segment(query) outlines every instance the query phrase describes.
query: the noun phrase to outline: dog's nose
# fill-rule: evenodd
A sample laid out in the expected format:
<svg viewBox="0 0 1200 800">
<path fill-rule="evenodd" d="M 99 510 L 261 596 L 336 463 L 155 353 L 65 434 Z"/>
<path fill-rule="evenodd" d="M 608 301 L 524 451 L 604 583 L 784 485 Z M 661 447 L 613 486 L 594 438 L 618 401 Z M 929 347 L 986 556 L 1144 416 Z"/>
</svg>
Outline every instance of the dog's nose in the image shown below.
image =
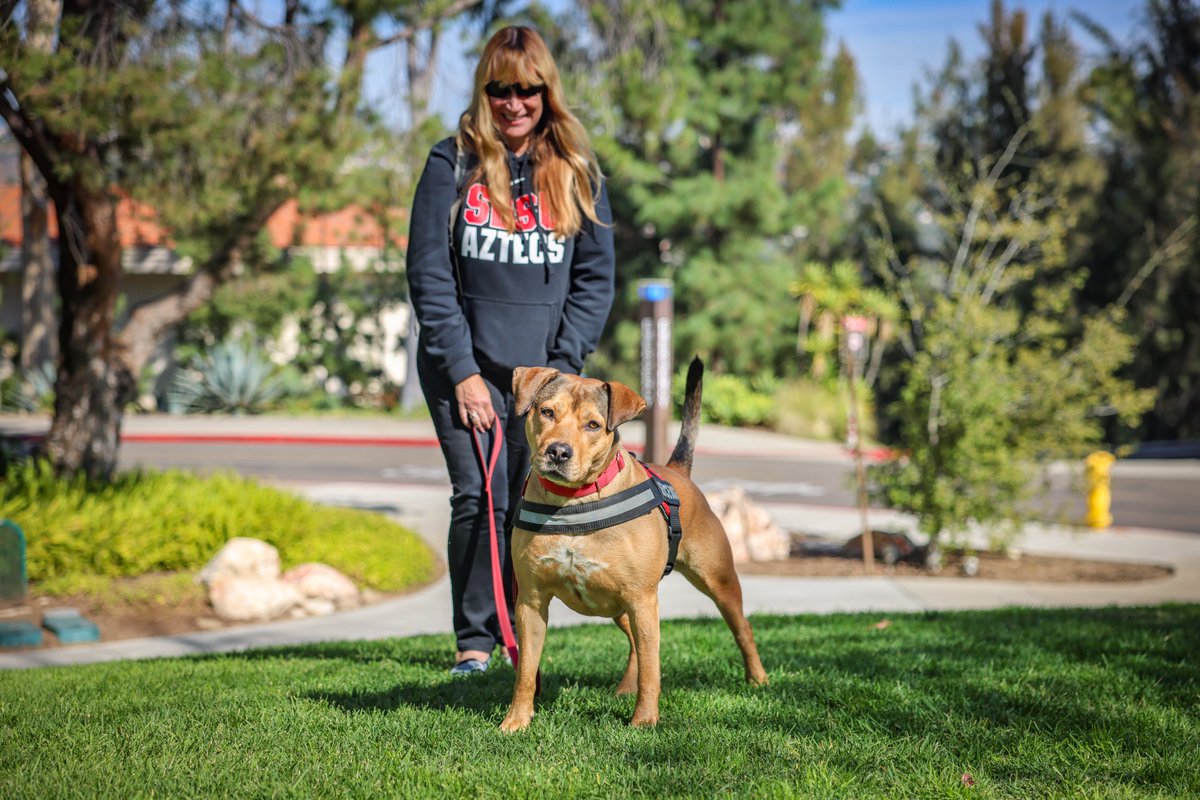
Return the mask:
<svg viewBox="0 0 1200 800">
<path fill-rule="evenodd" d="M 572 457 L 573 451 L 571 447 L 564 443 L 557 442 L 549 445 L 546 449 L 546 457 L 552 461 L 560 463 L 564 463 Z"/>
</svg>

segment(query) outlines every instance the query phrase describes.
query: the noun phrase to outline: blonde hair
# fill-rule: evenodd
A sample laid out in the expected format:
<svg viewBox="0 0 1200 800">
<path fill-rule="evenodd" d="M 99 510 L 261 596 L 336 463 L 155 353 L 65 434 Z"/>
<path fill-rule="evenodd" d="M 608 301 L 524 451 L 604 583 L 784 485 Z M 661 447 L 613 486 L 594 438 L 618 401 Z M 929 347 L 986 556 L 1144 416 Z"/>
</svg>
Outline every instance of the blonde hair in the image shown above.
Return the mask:
<svg viewBox="0 0 1200 800">
<path fill-rule="evenodd" d="M 594 207 L 602 175 L 585 129 L 567 107 L 557 66 L 543 39 L 529 27 L 513 26 L 498 31 L 487 43 L 475 72 L 474 89 L 470 106 L 461 116 L 457 140 L 460 149 L 476 153 L 480 161 L 472 179 L 482 179 L 487 187 L 493 210 L 509 233 L 516 229 L 506 147 L 497 129 L 484 87 L 491 81 L 528 86 L 543 86 L 543 112 L 537 128 L 532 132 L 529 151 L 534 168 L 534 190 L 539 193 L 541 207 L 550 213 L 557 234 L 565 238 L 573 236 L 580 230 L 584 216 L 601 225 Z"/>
</svg>

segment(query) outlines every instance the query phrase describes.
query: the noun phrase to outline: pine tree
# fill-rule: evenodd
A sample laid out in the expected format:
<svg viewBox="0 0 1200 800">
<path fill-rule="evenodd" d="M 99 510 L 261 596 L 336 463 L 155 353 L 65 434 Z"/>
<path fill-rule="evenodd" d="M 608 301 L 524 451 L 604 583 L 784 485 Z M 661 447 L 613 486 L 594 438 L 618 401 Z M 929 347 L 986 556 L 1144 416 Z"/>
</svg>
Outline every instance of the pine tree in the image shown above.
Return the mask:
<svg viewBox="0 0 1200 800">
<path fill-rule="evenodd" d="M 632 283 L 646 277 L 670 277 L 675 285 L 676 360 L 701 352 L 715 371 L 747 377 L 793 372 L 797 310 L 788 290 L 806 253 L 823 255 L 837 235 L 838 206 L 845 196 L 843 144 L 853 111 L 854 71 L 852 59 L 842 50 L 831 62 L 824 54 L 823 14 L 833 3 L 784 0 L 744 3 L 719 0 L 663 5 L 642 0 L 584 3 L 594 48 L 568 56 L 569 72 L 582 76 L 572 93 L 588 100 L 582 108 L 610 182 L 618 249 L 617 363 L 636 363 L 637 328 L 633 318 Z"/>
<path fill-rule="evenodd" d="M 1119 44 L 1093 22 L 1088 25 L 1108 50 L 1090 78 L 1093 105 L 1104 121 L 1108 177 L 1100 193 L 1098 210 L 1088 226 L 1094 238 L 1088 256 L 1094 272 L 1086 295 L 1095 304 L 1115 302 L 1128 308 L 1131 328 L 1139 338 L 1138 353 L 1130 372 L 1139 385 L 1153 388 L 1158 398 L 1144 421 L 1141 436 L 1148 439 L 1200 438 L 1200 257 L 1200 5 L 1192 0 L 1150 0 L 1145 7 L 1148 38 L 1126 45 Z"/>
</svg>

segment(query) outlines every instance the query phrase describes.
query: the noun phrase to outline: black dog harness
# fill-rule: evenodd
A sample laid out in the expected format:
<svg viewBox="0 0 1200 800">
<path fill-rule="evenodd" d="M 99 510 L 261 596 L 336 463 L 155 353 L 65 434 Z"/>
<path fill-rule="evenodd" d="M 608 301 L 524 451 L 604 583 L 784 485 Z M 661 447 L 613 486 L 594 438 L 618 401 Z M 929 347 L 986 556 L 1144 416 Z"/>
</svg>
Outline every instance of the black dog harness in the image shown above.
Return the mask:
<svg viewBox="0 0 1200 800">
<path fill-rule="evenodd" d="M 522 497 L 518 503 L 514 526 L 538 534 L 555 534 L 566 535 L 586 533 L 614 526 L 650 513 L 656 509 L 661 512 L 668 525 L 668 555 L 663 577 L 673 571 L 682 534 L 679 509 L 680 500 L 672 485 L 643 463 L 649 476 L 647 480 L 608 498 L 596 501 L 568 506 L 560 506 L 532 503 Z"/>
</svg>

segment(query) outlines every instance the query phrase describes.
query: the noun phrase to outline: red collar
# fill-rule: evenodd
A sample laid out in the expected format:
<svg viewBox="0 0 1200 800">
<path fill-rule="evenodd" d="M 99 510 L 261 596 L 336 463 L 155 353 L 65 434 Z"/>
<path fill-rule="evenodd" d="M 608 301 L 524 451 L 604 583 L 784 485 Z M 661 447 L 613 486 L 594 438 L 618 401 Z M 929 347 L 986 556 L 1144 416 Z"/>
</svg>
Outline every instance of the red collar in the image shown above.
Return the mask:
<svg viewBox="0 0 1200 800">
<path fill-rule="evenodd" d="M 564 486 L 553 482 L 539 475 L 538 480 L 542 487 L 553 494 L 563 497 L 579 497 L 598 492 L 611 483 L 619 472 L 623 469 L 625 462 L 622 451 L 618 450 L 617 456 L 597 479 L 595 482 L 577 488 Z"/>
</svg>

